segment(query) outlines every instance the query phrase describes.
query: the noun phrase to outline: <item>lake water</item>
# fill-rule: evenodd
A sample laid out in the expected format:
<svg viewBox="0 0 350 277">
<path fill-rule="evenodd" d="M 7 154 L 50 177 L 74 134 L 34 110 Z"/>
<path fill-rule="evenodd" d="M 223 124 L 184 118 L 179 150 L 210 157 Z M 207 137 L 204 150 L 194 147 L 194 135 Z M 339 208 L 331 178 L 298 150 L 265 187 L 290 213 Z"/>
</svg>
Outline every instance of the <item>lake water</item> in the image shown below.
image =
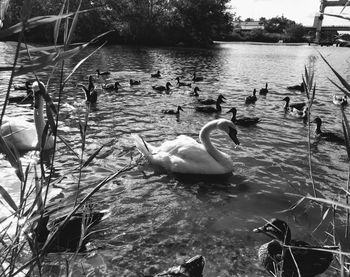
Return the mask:
<svg viewBox="0 0 350 277">
<path fill-rule="evenodd" d="M 265 219 L 280 217 L 290 224 L 294 237 L 312 242 L 331 243 L 324 230 L 331 231 L 328 219 L 315 231 L 322 217 L 322 211 L 305 200 L 295 211 L 280 213 L 293 205 L 301 196 L 313 192 L 309 176 L 307 141 L 308 127 L 300 120 L 285 114 L 283 98 L 288 95 L 292 102 L 305 101 L 306 95 L 286 90 L 287 86 L 300 84 L 305 65 L 314 62 L 317 89 L 311 117 L 320 116 L 324 122 L 323 128 L 341 133 L 341 112 L 332 102 L 333 93 L 341 94 L 327 78 L 337 79 L 320 57 L 318 51 L 350 82 L 349 48 L 302 46 L 221 43 L 212 49 L 111 46 L 105 47 L 82 65 L 67 84 L 62 99 L 59 131 L 76 151 L 80 152 L 79 118 L 83 118 L 82 111 L 84 98 L 83 91 L 75 86 L 79 83 L 87 83 L 88 76 L 92 74 L 99 89 L 98 103 L 90 112 L 85 158 L 89 156 L 100 146 L 113 140 L 82 173 L 81 192 L 83 196 L 101 180 L 129 163 L 130 155 L 128 151 L 133 145 L 130 134 L 137 133 L 156 145 L 182 134 L 197 138 L 202 125 L 217 117 L 231 119 L 226 112 L 232 107 L 238 108 L 237 116 L 258 116 L 262 121 L 254 128 L 237 127 L 240 146 L 236 148 L 224 133 L 217 132 L 211 136 L 217 147 L 231 156 L 235 167 L 233 177 L 224 182 L 186 182 L 164 174 L 153 174 L 152 168 L 145 162 L 103 187 L 93 198 L 98 209 L 110 209 L 110 216 L 99 226 L 105 230 L 93 236 L 98 249 L 83 261 L 113 276 L 138 276 L 153 264 L 161 270 L 182 261 L 184 257 L 202 253 L 206 258 L 205 276 L 268 276 L 258 263 L 257 250 L 261 244 L 267 242 L 270 238 L 251 232 L 255 227 L 263 225 Z M 326 196 L 335 199 L 346 185 L 349 167 L 345 147 L 327 142 L 316 143 L 312 136 L 312 161 L 317 188 Z M 59 141 L 54 168 L 54 178 L 65 176 L 65 180 L 51 188 L 50 195 L 54 203 L 61 201 L 64 206 L 72 206 L 77 188 L 78 174 L 70 171 L 78 165 L 78 159 Z M 188 95 L 194 86 L 177 88 L 175 78 L 179 76 L 190 83 L 193 72 L 205 77 L 204 81 L 195 84 L 201 89 L 200 98 L 215 97 L 222 93 L 227 99 L 221 114 L 214 116 L 195 112 L 196 99 Z M 8 162 L 3 157 L 0 161 L 0 183 L 18 200 L 19 183 Z M 11 62 L 16 44 L 0 43 L 0 63 Z M 31 118 L 32 110 L 27 106 L 9 105 L 7 111 L 8 117 L 21 115 Z M 268 96 L 259 96 L 255 105 L 245 105 L 244 100 L 256 88 L 258 92 L 268 82 Z M 122 85 L 118 92 L 108 92 L 101 89 L 102 83 L 116 80 Z M 165 85 L 168 80 L 173 86 L 170 94 L 159 94 L 150 87 L 157 84 Z M 2 104 L 10 74 L 1 72 L 0 99 Z M 91 52 L 91 48 L 65 63 L 66 72 L 70 71 L 82 57 Z M 58 96 L 58 73 L 52 80 L 48 90 L 55 100 Z M 184 109 L 179 118 L 161 113 L 162 109 L 175 109 L 179 104 Z M 96 76 L 96 68 L 112 71 L 107 81 Z M 23 156 L 24 165 L 33 159 L 33 152 Z M 130 78 L 142 81 L 141 85 L 130 87 Z M 19 83 L 34 76 L 20 76 L 13 83 Z M 162 78 L 150 78 L 150 73 L 161 71 Z M 38 73 L 45 83 L 50 71 Z M 131 153 L 136 157 L 138 152 L 131 148 Z"/>
</svg>

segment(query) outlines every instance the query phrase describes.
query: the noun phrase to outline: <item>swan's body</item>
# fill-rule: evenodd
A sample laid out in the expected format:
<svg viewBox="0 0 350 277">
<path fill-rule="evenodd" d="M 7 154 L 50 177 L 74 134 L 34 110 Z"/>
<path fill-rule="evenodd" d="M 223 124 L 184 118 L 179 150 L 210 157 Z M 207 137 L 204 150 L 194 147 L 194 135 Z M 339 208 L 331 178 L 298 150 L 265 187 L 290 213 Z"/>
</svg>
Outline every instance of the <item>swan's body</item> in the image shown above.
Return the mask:
<svg viewBox="0 0 350 277">
<path fill-rule="evenodd" d="M 153 89 L 159 92 L 168 91 L 170 91 L 170 86 L 172 86 L 170 82 L 168 82 L 167 81 L 166 86 L 156 85 L 151 87 L 153 88 Z"/>
<path fill-rule="evenodd" d="M 298 110 L 303 110 L 305 108 L 306 104 L 305 102 L 302 102 L 290 104 L 290 98 L 288 96 L 281 100 L 286 102 L 285 103 L 284 109 L 286 110 L 294 108 Z"/>
<path fill-rule="evenodd" d="M 130 86 L 139 85 L 141 84 L 141 82 L 139 79 L 138 81 L 136 80 L 130 79 Z"/>
<path fill-rule="evenodd" d="M 261 88 L 259 93 L 262 95 L 266 95 L 268 92 L 268 83 L 266 83 L 265 88 Z"/>
<path fill-rule="evenodd" d="M 286 87 L 288 88 L 286 89 L 293 91 L 297 91 L 304 92 L 305 90 L 305 88 L 303 82 L 299 85 L 291 86 Z"/>
<path fill-rule="evenodd" d="M 191 85 L 193 84 L 189 83 L 180 82 L 180 77 L 177 77 L 176 80 L 177 80 L 177 84 L 179 87 L 184 86 L 186 86 L 191 87 Z"/>
<path fill-rule="evenodd" d="M 256 89 L 253 90 L 253 95 L 251 95 L 247 96 L 245 100 L 245 104 L 254 104 L 257 100 L 256 93 Z"/>
<path fill-rule="evenodd" d="M 161 76 L 161 74 L 159 70 L 155 73 L 153 74 L 151 74 L 152 79 L 153 78 L 160 78 Z"/>
<path fill-rule="evenodd" d="M 162 113 L 167 114 L 178 115 L 180 114 L 180 110 L 183 111 L 182 107 L 180 105 L 179 107 L 178 105 L 177 110 L 170 109 L 164 110 L 162 110 Z"/>
<path fill-rule="evenodd" d="M 45 125 L 43 110 L 44 103 L 42 94 L 47 92 L 46 91 L 43 84 L 39 85 L 37 81 L 33 83 L 34 96 L 35 100 L 34 107 L 34 123 L 29 122 L 23 119 L 13 119 L 11 118 L 2 124 L 1 129 L 1 134 L 5 139 L 8 142 L 15 146 L 17 150 L 24 151 L 39 150 Z M 45 150 L 53 148 L 54 141 L 52 136 L 48 136 L 44 148 Z M 39 88 L 42 86 L 44 89 Z"/>
<path fill-rule="evenodd" d="M 348 104 L 347 100 L 347 96 L 345 95 L 346 96 L 341 96 L 333 95 L 333 103 L 336 105 L 344 106 Z"/>
<path fill-rule="evenodd" d="M 197 82 L 205 80 L 204 79 L 203 77 L 195 75 L 197 74 L 195 73 L 193 73 L 193 76 L 192 81 Z"/>
<path fill-rule="evenodd" d="M 200 144 L 192 138 L 184 135 L 180 135 L 175 139 L 170 141 L 166 141 L 158 147 L 154 147 L 136 135 L 133 136 L 135 141 L 136 146 L 139 150 L 153 166 L 160 168 L 168 172 L 186 174 L 211 175 L 221 175 L 233 172 L 233 164 L 230 156 L 216 149 L 210 140 L 210 134 L 213 130 L 218 129 L 226 132 L 235 143 L 239 144 L 236 134 L 237 132 L 234 125 L 231 121 L 224 119 L 218 119 L 209 122 L 202 128 L 199 134 Z"/>
</svg>

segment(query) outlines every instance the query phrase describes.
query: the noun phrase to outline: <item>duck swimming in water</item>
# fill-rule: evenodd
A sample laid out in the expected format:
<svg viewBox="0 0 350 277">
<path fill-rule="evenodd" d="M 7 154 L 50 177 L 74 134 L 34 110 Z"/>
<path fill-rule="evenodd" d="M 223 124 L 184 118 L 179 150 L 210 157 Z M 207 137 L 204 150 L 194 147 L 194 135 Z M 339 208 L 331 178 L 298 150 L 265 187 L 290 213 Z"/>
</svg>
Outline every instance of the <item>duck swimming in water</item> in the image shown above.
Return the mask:
<svg viewBox="0 0 350 277">
<path fill-rule="evenodd" d="M 305 91 L 305 87 L 303 81 L 300 85 L 290 86 L 287 87 L 288 90 L 294 91 L 298 91 L 303 92 Z"/>
<path fill-rule="evenodd" d="M 205 79 L 203 77 L 199 76 L 198 77 L 194 71 L 192 81 L 197 82 L 203 81 Z"/>
<path fill-rule="evenodd" d="M 260 120 L 258 117 L 244 117 L 237 119 L 236 117 L 237 109 L 234 107 L 227 112 L 228 113 L 232 112 L 232 116 L 231 120 L 234 124 L 247 127 L 252 126 L 257 124 Z"/>
<path fill-rule="evenodd" d="M 153 74 L 151 74 L 152 79 L 153 78 L 160 78 L 161 76 L 161 74 L 159 70 L 155 73 Z"/>
<path fill-rule="evenodd" d="M 35 81 L 32 86 L 33 90 L 34 98 L 34 109 L 33 113 L 34 119 L 34 123 L 16 118 L 11 118 L 6 121 L 1 125 L 0 130 L 1 134 L 7 142 L 12 144 L 16 149 L 20 151 L 24 151 L 39 150 L 42 139 L 43 134 L 46 123 L 44 117 L 44 97 L 46 97 L 47 92 L 45 87 L 43 83 Z M 44 147 L 45 150 L 52 149 L 54 145 L 54 140 L 52 136 L 48 134 Z"/>
<path fill-rule="evenodd" d="M 203 105 L 212 105 L 218 103 L 216 102 L 226 103 L 222 100 L 225 99 L 226 101 L 226 98 L 221 94 L 220 94 L 217 99 L 218 100 L 211 99 L 213 98 L 203 99 L 198 99 L 198 103 L 202 104 Z"/>
<path fill-rule="evenodd" d="M 247 96 L 245 100 L 245 104 L 254 104 L 257 100 L 256 93 L 256 89 L 253 90 L 253 95 L 251 95 Z"/>
<path fill-rule="evenodd" d="M 189 83 L 180 82 L 180 77 L 178 77 L 174 80 L 177 80 L 177 84 L 179 87 L 184 86 L 186 86 L 191 87 L 191 85 L 193 84 Z"/>
<path fill-rule="evenodd" d="M 294 108 L 298 110 L 303 110 L 305 108 L 306 104 L 305 102 L 296 103 L 290 104 L 290 99 L 288 96 L 284 98 L 281 100 L 286 102 L 285 103 L 284 109 L 286 110 Z"/>
<path fill-rule="evenodd" d="M 180 105 L 179 107 L 178 105 L 177 110 L 170 109 L 166 110 L 162 110 L 162 113 L 165 114 L 179 115 L 180 114 L 180 110 L 183 111 L 182 107 Z"/>
<path fill-rule="evenodd" d="M 348 104 L 347 100 L 347 96 L 346 95 L 342 96 L 333 95 L 333 99 L 332 102 L 336 105 L 340 106 L 344 106 Z"/>
<path fill-rule="evenodd" d="M 26 80 L 24 85 L 13 85 L 14 90 L 26 90 L 26 91 L 30 90 L 32 86 L 32 82 L 28 80 Z"/>
<path fill-rule="evenodd" d="M 190 96 L 199 97 L 199 95 L 198 91 L 201 91 L 198 86 L 196 86 L 193 91 L 194 92 L 190 92 L 189 96 L 190 94 Z"/>
<path fill-rule="evenodd" d="M 337 249 L 334 247 L 325 247 L 313 246 L 305 242 L 291 239 L 291 232 L 287 223 L 279 219 L 273 219 L 263 226 L 252 230 L 256 233 L 262 233 L 274 239 L 273 240 L 261 246 L 258 252 L 259 260 L 266 270 L 273 275 L 276 276 L 277 272 L 282 272 L 282 277 L 295 277 L 299 276 L 306 277 L 311 277 L 323 273 L 330 265 L 333 258 L 333 253 L 324 251 L 327 249 Z M 304 249 L 293 248 L 293 246 L 298 247 L 303 247 Z M 288 246 L 292 246 L 289 251 Z M 297 273 L 299 269 L 300 275 Z M 298 270 L 296 267 L 297 263 Z"/>
<path fill-rule="evenodd" d="M 157 85 L 151 87 L 153 88 L 153 89 L 159 92 L 168 91 L 170 91 L 170 86 L 172 86 L 170 82 L 168 82 L 167 81 L 166 86 Z"/>
<path fill-rule="evenodd" d="M 26 93 L 26 95 L 22 96 L 10 96 L 8 101 L 10 102 L 8 103 L 25 104 L 33 104 L 33 99 L 34 101 L 32 86 L 30 83 L 30 86 L 27 86 Z"/>
<path fill-rule="evenodd" d="M 261 88 L 259 94 L 264 95 L 266 95 L 268 93 L 268 89 L 267 86 L 268 88 L 268 83 L 266 83 L 265 88 Z"/>
<path fill-rule="evenodd" d="M 217 99 L 214 103 L 216 104 L 216 107 L 210 106 L 196 106 L 195 109 L 197 112 L 210 113 L 218 113 L 222 111 L 221 104 L 226 102 L 222 99 L 226 99 L 221 95 L 219 95 Z M 211 98 L 210 100 L 212 100 Z"/>
<path fill-rule="evenodd" d="M 196 255 L 184 263 L 179 266 L 175 266 L 170 268 L 167 270 L 154 276 L 155 277 L 203 277 L 203 272 L 205 264 L 205 259 L 204 257 L 200 255 Z"/>
<path fill-rule="evenodd" d="M 313 121 L 315 124 L 316 122 L 315 137 L 318 139 L 322 139 L 327 141 L 334 142 L 342 144 L 345 144 L 345 138 L 332 132 L 323 132 L 321 129 L 322 121 L 320 117 L 316 117 Z"/>
<path fill-rule="evenodd" d="M 238 145 L 239 141 L 237 138 L 237 131 L 234 124 L 230 121 L 225 119 L 217 119 L 210 122 L 203 126 L 199 134 L 199 143 L 191 137 L 183 135 L 178 136 L 176 139 L 170 141 L 166 141 L 161 145 L 157 147 L 151 145 L 137 135 L 133 135 L 134 141 L 137 148 L 153 167 L 171 173 L 202 175 L 224 175 L 232 172 L 234 168 L 233 163 L 230 156 L 217 149 L 212 143 L 210 139 L 211 132 L 217 129 L 222 131 L 229 135 L 233 142 Z"/>
<path fill-rule="evenodd" d="M 120 83 L 116 81 L 115 83 L 111 83 L 102 85 L 102 88 L 106 90 L 115 90 L 117 91 L 119 87 L 121 87 L 121 85 L 119 84 Z"/>
<path fill-rule="evenodd" d="M 131 79 L 130 80 L 130 86 L 138 85 L 142 84 L 141 83 L 140 79 L 139 81 Z"/>
</svg>

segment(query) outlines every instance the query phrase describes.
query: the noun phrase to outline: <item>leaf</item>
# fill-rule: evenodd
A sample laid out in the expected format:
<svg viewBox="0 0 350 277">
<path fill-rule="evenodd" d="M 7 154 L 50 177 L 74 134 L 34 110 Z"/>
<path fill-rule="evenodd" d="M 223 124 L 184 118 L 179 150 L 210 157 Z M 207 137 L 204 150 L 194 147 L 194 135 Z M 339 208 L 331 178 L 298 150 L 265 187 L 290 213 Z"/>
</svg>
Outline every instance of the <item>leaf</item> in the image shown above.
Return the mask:
<svg viewBox="0 0 350 277">
<path fill-rule="evenodd" d="M 56 47 L 57 43 L 59 34 L 59 31 L 61 23 L 62 18 L 61 18 L 57 19 L 57 20 L 55 24 L 54 31 L 54 44 Z M 59 16 L 62 16 L 64 11 L 64 8 L 66 4 L 66 0 L 65 0 L 60 11 Z"/>
<path fill-rule="evenodd" d="M 78 7 L 73 19 L 70 30 L 69 29 L 68 37 L 66 39 L 65 44 L 67 47 L 70 43 L 72 39 L 74 31 L 75 31 L 76 26 L 78 19 L 79 12 L 81 5 L 81 0 L 80 1 Z"/>
<path fill-rule="evenodd" d="M 333 86 L 334 85 L 341 91 L 346 95 L 349 97 L 350 97 L 350 93 L 341 87 L 332 80 L 329 78 L 328 79 L 331 83 L 332 81 Z"/>
<path fill-rule="evenodd" d="M 66 139 L 58 134 L 57 135 L 58 137 L 66 146 L 77 158 L 80 158 L 78 153 L 75 151 L 74 150 L 69 144 Z"/>
<path fill-rule="evenodd" d="M 310 196 L 306 196 L 305 198 L 311 200 L 322 203 L 327 204 L 334 206 L 335 206 L 348 210 L 350 210 L 350 205 L 328 199 L 314 197 Z"/>
<path fill-rule="evenodd" d="M 341 14 L 343 12 L 350 2 L 350 0 L 348 0 L 340 12 Z"/>
<path fill-rule="evenodd" d="M 106 146 L 109 142 L 103 145 L 99 148 L 86 160 L 82 166 L 83 167 L 85 167 L 89 165 L 90 163 L 97 155 L 102 149 L 102 148 Z"/>
<path fill-rule="evenodd" d="M 350 17 L 348 17 L 340 15 L 335 14 L 323 13 L 323 14 L 328 16 L 335 17 L 347 20 L 350 20 Z"/>
<path fill-rule="evenodd" d="M 15 168 L 17 177 L 23 182 L 24 178 L 23 174 L 21 161 L 17 150 L 12 143 L 7 143 L 3 136 L 0 133 L 0 152 L 4 153 L 6 156 L 12 167 Z"/>
<path fill-rule="evenodd" d="M 319 52 L 319 53 L 322 58 L 331 69 L 340 81 L 345 88 L 350 92 L 350 84 L 348 83 L 347 82 L 334 68 L 330 65 L 323 55 Z"/>
<path fill-rule="evenodd" d="M 12 198 L 4 188 L 0 185 L 0 194 L 10 207 L 16 212 L 18 211 L 18 207 L 17 206 Z"/>
<path fill-rule="evenodd" d="M 344 136 L 346 144 L 346 148 L 348 156 L 349 160 L 350 158 L 350 136 L 349 138 L 350 132 L 350 128 L 348 120 L 345 114 L 344 109 L 341 109 L 342 115 L 342 123 Z"/>
<path fill-rule="evenodd" d="M 47 51 L 56 51 L 57 48 L 59 48 L 59 49 L 64 47 L 64 45 L 60 45 L 46 46 L 37 47 L 28 45 L 28 49 L 31 53 L 36 52 L 45 52 L 46 55 L 51 54 Z M 24 49 L 19 51 L 20 54 L 25 54 L 27 53 L 27 49 Z M 73 46 L 80 46 L 84 44 L 82 43 L 74 43 L 70 45 Z"/>
</svg>

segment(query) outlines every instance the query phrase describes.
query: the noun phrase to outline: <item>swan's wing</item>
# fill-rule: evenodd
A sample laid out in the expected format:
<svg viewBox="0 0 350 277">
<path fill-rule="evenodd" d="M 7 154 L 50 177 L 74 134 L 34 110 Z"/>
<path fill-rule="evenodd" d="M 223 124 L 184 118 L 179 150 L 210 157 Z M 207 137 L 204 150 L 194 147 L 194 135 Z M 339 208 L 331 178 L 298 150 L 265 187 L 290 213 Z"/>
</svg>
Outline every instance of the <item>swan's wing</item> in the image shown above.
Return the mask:
<svg viewBox="0 0 350 277">
<path fill-rule="evenodd" d="M 11 119 L 5 123 L 1 126 L 1 134 L 6 140 L 10 142 L 19 150 L 24 150 L 35 149 L 38 143 L 36 130 L 35 125 L 31 123 L 24 120 L 15 120 Z"/>
</svg>

